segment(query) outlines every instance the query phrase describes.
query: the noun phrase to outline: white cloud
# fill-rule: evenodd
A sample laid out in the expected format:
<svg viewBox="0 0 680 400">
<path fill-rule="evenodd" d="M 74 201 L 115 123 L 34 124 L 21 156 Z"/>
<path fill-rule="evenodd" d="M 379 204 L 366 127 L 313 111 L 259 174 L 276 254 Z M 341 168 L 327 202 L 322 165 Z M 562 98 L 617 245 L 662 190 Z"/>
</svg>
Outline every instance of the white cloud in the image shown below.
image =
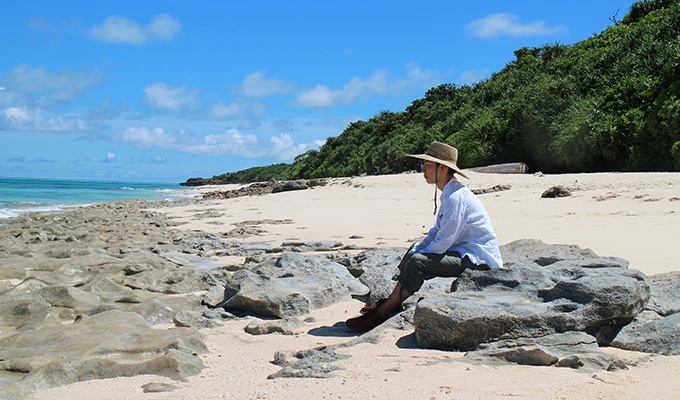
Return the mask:
<svg viewBox="0 0 680 400">
<path fill-rule="evenodd" d="M 77 157 L 77 161 L 82 162 L 86 162 L 107 163 L 111 163 L 115 161 L 116 159 L 116 154 L 113 152 L 107 152 L 105 156 L 103 157 L 93 157 L 90 161 L 89 157 L 82 155 L 82 154 Z"/>
<path fill-rule="evenodd" d="M 170 86 L 163 82 L 159 82 L 144 88 L 144 92 L 147 100 L 153 107 L 166 110 L 177 111 L 186 107 L 191 107 L 195 105 L 198 92 L 197 90 L 188 90 L 185 86 L 177 87 Z"/>
<path fill-rule="evenodd" d="M 159 127 L 151 129 L 142 127 L 129 127 L 117 133 L 113 138 L 119 141 L 145 147 L 151 147 L 156 146 L 166 148 L 172 148 L 177 146 L 178 135 L 170 133 Z"/>
<path fill-rule="evenodd" d="M 175 18 L 167 14 L 160 14 L 156 16 L 146 25 L 140 23 L 125 17 L 114 15 L 105 18 L 102 23 L 92 27 L 90 34 L 93 39 L 106 42 L 130 44 L 143 44 L 158 41 L 171 41 L 180 34 L 182 26 L 180 22 Z"/>
<path fill-rule="evenodd" d="M 151 129 L 143 127 L 129 127 L 115 134 L 112 139 L 122 142 L 149 148 L 156 147 L 192 155 L 205 156 L 233 156 L 253 158 L 265 158 L 283 161 L 290 161 L 296 156 L 312 148 L 317 148 L 320 144 L 316 142 L 306 144 L 295 144 L 291 136 L 286 134 L 270 137 L 266 143 L 262 143 L 256 135 L 243 133 L 234 129 L 230 129 L 222 133 L 201 135 L 197 135 L 188 130 L 168 131 L 159 127 Z"/>
<path fill-rule="evenodd" d="M 45 112 L 39 109 L 31 109 L 24 107 L 7 107 L 0 110 L 0 131 L 5 130 L 34 131 L 61 132 L 83 131 L 89 129 L 97 128 L 97 127 L 82 119 L 74 117 L 52 116 L 47 116 Z"/>
<path fill-rule="evenodd" d="M 551 26 L 543 21 L 539 21 L 531 23 L 522 23 L 517 15 L 509 13 L 498 13 L 474 21 L 467 25 L 465 29 L 471 32 L 473 36 L 481 38 L 491 38 L 504 36 L 517 37 L 522 37 L 557 34 L 566 31 L 565 26 Z"/>
<path fill-rule="evenodd" d="M 293 84 L 284 80 L 276 78 L 270 78 L 266 76 L 266 72 L 262 71 L 256 71 L 246 76 L 243 80 L 238 92 L 250 97 L 263 97 L 280 94 L 284 94 L 292 92 L 295 88 Z"/>
<path fill-rule="evenodd" d="M 348 104 L 359 99 L 375 95 L 389 95 L 398 94 L 408 89 L 422 86 L 429 87 L 438 80 L 440 74 L 422 71 L 418 65 L 409 63 L 406 67 L 406 75 L 402 77 L 391 77 L 386 70 L 377 70 L 368 78 L 354 77 L 340 89 L 331 89 L 328 85 L 318 84 L 313 88 L 298 95 L 292 104 L 299 106 L 312 107 L 327 107 Z"/>
<path fill-rule="evenodd" d="M 240 116 L 246 113 L 248 106 L 245 102 L 239 101 L 235 101 L 229 104 L 225 104 L 222 100 L 220 102 L 211 107 L 208 113 L 209 116 L 220 119 L 225 118 L 229 118 L 233 117 Z"/>
<path fill-rule="evenodd" d="M 314 107 L 326 107 L 334 105 L 339 102 L 338 100 L 341 95 L 341 91 L 337 90 L 335 91 L 331 90 L 327 85 L 317 84 L 314 88 L 302 93 L 298 95 L 295 101 L 295 105 Z"/>
<path fill-rule="evenodd" d="M 270 138 L 270 146 L 266 148 L 267 152 L 263 155 L 267 158 L 283 161 L 288 161 L 293 159 L 298 155 L 303 153 L 313 148 L 318 148 L 322 143 L 318 141 L 310 144 L 301 144 L 295 145 L 293 139 L 289 134 L 282 134 Z"/>
<path fill-rule="evenodd" d="M 351 103 L 351 102 L 360 97 L 375 94 L 384 94 L 387 89 L 387 73 L 384 71 L 376 71 L 367 79 L 356 77 L 352 78 L 345 86 L 340 89 L 332 89 L 327 86 L 322 84 L 318 84 L 312 89 L 302 93 L 295 100 L 296 105 L 311 107 L 327 107 Z"/>
<path fill-rule="evenodd" d="M 64 101 L 73 99 L 84 92 L 91 87 L 99 83 L 101 79 L 100 74 L 96 71 L 84 71 L 64 70 L 56 72 L 50 72 L 42 68 L 34 68 L 26 64 L 19 64 L 8 75 L 8 82 L 12 88 L 16 91 L 33 94 L 38 93 L 44 94 L 51 99 Z"/>
</svg>

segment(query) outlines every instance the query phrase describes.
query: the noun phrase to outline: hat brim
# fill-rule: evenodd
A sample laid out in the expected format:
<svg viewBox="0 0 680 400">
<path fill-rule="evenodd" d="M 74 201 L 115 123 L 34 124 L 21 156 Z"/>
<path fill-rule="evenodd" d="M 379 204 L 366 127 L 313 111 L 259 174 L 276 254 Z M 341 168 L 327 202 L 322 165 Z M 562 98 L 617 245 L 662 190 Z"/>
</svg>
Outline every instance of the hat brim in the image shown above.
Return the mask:
<svg viewBox="0 0 680 400">
<path fill-rule="evenodd" d="M 439 159 L 429 155 L 425 154 L 410 154 L 409 157 L 426 160 L 445 165 L 455 170 L 458 174 L 467 179 L 469 179 L 456 164 L 449 161 Z"/>
</svg>

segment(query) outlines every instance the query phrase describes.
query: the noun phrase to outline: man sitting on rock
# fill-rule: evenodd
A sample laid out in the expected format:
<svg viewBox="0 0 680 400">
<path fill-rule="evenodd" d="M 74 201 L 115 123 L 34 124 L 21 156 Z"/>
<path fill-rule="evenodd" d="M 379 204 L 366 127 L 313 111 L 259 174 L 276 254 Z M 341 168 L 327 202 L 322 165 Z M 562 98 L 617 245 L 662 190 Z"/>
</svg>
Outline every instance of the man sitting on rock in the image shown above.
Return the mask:
<svg viewBox="0 0 680 400">
<path fill-rule="evenodd" d="M 364 315 L 346 320 L 346 326 L 355 332 L 367 332 L 386 321 L 392 311 L 408 297 L 420 289 L 425 280 L 438 276 L 445 277 L 458 277 L 465 269 L 486 270 L 502 267 L 502 261 L 495 233 L 487 212 L 479 199 L 465 186 L 457 180 L 455 174 L 468 178 L 457 166 L 458 150 L 441 142 L 433 142 L 424 154 L 408 155 L 420 160 L 420 167 L 427 184 L 435 184 L 435 209 L 436 221 L 423 240 L 413 244 L 399 265 L 398 283 L 388 298 L 380 301 L 376 305 L 362 308 Z M 441 207 L 438 214 L 436 194 L 437 189 L 441 190 Z"/>
</svg>

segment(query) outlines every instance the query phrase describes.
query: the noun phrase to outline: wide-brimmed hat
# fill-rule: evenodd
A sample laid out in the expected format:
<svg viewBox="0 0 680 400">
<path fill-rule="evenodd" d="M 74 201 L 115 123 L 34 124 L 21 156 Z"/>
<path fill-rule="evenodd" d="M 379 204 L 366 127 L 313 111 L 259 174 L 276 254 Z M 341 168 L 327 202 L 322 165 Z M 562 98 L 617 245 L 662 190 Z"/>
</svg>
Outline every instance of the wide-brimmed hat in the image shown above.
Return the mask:
<svg viewBox="0 0 680 400">
<path fill-rule="evenodd" d="M 469 179 L 461 170 L 457 165 L 458 151 L 456 148 L 440 142 L 436 141 L 432 143 L 424 154 L 417 154 L 407 155 L 410 157 L 426 160 L 445 165 L 453 169 L 460 175 Z"/>
</svg>

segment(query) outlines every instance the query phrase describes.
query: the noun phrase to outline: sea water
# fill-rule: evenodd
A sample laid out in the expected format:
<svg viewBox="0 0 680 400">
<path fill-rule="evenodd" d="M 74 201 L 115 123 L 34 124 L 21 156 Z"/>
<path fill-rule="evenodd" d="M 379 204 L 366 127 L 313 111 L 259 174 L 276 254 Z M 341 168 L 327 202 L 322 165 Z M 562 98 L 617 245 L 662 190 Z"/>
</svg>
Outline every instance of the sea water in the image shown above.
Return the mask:
<svg viewBox="0 0 680 400">
<path fill-rule="evenodd" d="M 105 181 L 59 180 L 14 178 L 0 178 L 0 219 L 10 218 L 26 212 L 56 212 L 67 208 L 95 203 L 133 199 L 160 200 L 173 200 L 185 197 L 192 197 L 188 190 L 177 184 L 121 182 Z"/>
</svg>

